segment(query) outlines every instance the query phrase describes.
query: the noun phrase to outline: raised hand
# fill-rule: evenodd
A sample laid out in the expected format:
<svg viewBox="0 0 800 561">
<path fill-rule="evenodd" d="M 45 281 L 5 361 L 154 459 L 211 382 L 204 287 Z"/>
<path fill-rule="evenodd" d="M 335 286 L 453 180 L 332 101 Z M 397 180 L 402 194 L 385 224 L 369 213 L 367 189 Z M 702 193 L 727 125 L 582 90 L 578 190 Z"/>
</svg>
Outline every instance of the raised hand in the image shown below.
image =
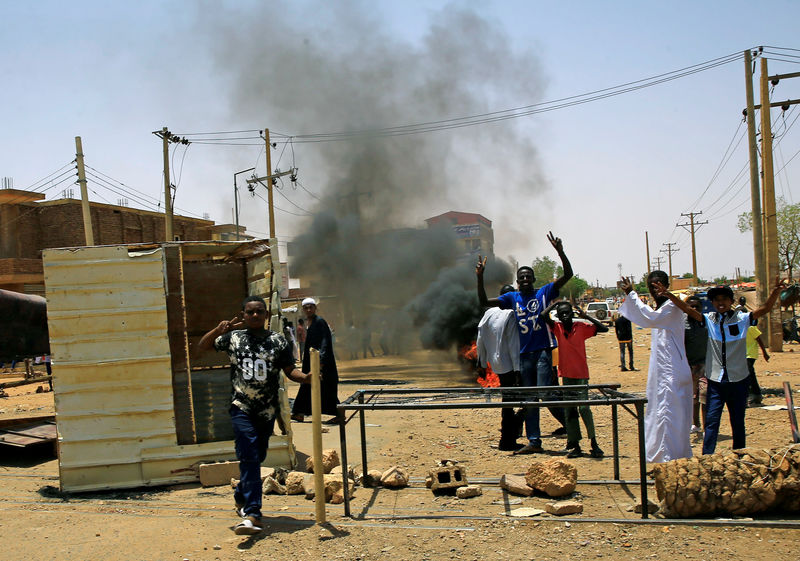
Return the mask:
<svg viewBox="0 0 800 561">
<path fill-rule="evenodd" d="M 547 236 L 548 240 L 555 249 L 559 253 L 563 251 L 563 244 L 561 238 L 555 237 L 550 230 Z"/>
<path fill-rule="evenodd" d="M 244 323 L 241 312 L 239 314 L 230 320 L 225 320 L 221 321 L 217 328 L 221 330 L 225 333 L 239 328 L 244 325 Z"/>
<path fill-rule="evenodd" d="M 631 281 L 628 277 L 621 277 L 620 281 L 617 282 L 617 287 L 621 290 L 627 294 L 633 290 L 633 285 Z"/>
<path fill-rule="evenodd" d="M 487 257 L 482 257 L 480 254 L 478 257 L 478 261 L 476 265 L 476 275 L 480 277 L 482 277 L 485 270 L 486 263 L 487 261 Z"/>
</svg>

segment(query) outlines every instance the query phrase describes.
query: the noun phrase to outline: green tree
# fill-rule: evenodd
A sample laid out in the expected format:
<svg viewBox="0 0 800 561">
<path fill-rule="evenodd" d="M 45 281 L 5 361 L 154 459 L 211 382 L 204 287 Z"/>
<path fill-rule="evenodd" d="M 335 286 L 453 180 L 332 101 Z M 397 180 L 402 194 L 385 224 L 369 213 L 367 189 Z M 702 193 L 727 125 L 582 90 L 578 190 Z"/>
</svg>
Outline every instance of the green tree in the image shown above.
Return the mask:
<svg viewBox="0 0 800 561">
<path fill-rule="evenodd" d="M 535 258 L 532 264 L 533 271 L 538 285 L 543 285 L 553 281 L 556 277 L 556 275 L 560 275 L 561 267 L 551 258 L 547 256 Z"/>
<path fill-rule="evenodd" d="M 536 279 L 536 286 L 542 286 L 563 275 L 563 268 L 553 259 L 547 256 L 534 258 L 532 265 Z M 573 275 L 573 277 L 561 288 L 560 292 L 561 296 L 566 297 L 580 298 L 585 293 L 589 286 L 588 282 L 577 275 Z"/>
<path fill-rule="evenodd" d="M 800 203 L 788 204 L 783 198 L 779 198 L 777 202 L 778 255 L 782 265 L 780 269 L 788 271 L 789 279 L 793 279 L 793 270 L 797 268 L 800 261 Z M 751 211 L 738 215 L 738 227 L 740 232 L 745 232 L 751 230 L 753 217 Z"/>
<path fill-rule="evenodd" d="M 575 274 L 560 290 L 561 295 L 567 298 L 571 297 L 577 299 L 583 296 L 583 295 L 589 287 L 589 283 Z"/>
</svg>

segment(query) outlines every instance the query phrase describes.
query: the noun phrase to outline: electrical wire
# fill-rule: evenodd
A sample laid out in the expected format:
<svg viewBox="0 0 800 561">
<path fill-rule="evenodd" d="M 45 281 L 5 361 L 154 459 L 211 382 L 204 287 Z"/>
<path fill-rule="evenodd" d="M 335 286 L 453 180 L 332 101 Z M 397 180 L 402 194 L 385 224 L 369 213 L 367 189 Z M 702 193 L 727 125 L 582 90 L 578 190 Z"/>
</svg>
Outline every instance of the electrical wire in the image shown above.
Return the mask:
<svg viewBox="0 0 800 561">
<path fill-rule="evenodd" d="M 299 214 L 288 211 L 273 204 L 273 208 L 280 211 L 285 213 L 288 214 L 299 217 L 305 217 L 309 215 L 307 214 Z M 257 193 L 253 192 L 252 195 L 260 199 L 264 202 L 268 204 L 268 201 L 262 197 L 262 196 Z"/>
<path fill-rule="evenodd" d="M 741 54 L 737 52 L 668 72 L 633 81 L 554 100 L 486 113 L 389 127 L 296 135 L 291 135 L 293 142 L 310 143 L 317 142 L 348 141 L 355 138 L 399 136 L 413 134 L 419 134 L 490 123 L 552 111 L 600 100 L 650 87 L 712 69 L 739 60 Z M 230 137 L 238 142 L 229 142 L 221 136 L 254 131 L 218 131 L 214 133 L 181 133 L 180 136 L 208 136 L 212 134 L 221 137 L 213 139 L 200 139 L 194 142 L 199 144 L 220 145 L 254 145 L 254 143 L 242 143 L 237 141 L 249 139 L 251 137 Z M 290 136 L 275 132 L 274 136 Z"/>
</svg>

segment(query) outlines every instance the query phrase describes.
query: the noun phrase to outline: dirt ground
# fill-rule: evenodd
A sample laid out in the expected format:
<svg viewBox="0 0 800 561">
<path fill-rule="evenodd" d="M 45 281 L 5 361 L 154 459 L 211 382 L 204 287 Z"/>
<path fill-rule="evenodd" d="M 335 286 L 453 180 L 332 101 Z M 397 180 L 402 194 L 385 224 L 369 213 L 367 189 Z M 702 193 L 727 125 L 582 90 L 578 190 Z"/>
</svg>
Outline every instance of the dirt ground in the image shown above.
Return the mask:
<svg viewBox="0 0 800 561">
<path fill-rule="evenodd" d="M 608 559 L 723 559 L 796 557 L 800 516 L 684 524 L 655 517 L 645 524 L 630 510 L 639 495 L 639 486 L 588 482 L 612 477 L 611 415 L 608 407 L 593 408 L 599 443 L 608 456 L 601 460 L 584 457 L 573 460 L 580 480 L 575 497 L 585 505 L 583 514 L 559 518 L 545 514 L 528 518 L 507 517 L 508 512 L 519 507 L 545 508 L 546 496 L 519 498 L 504 493 L 496 484 L 502 473 L 523 474 L 532 460 L 561 455 L 566 440 L 550 436 L 544 439 L 545 455 L 515 456 L 497 450 L 500 409 L 367 412 L 367 459 L 370 468 L 406 467 L 411 476 L 411 487 L 399 490 L 358 488 L 351 504 L 353 518 L 344 518 L 342 505 L 327 505 L 327 524 L 314 525 L 314 504 L 300 496 L 264 496 L 265 531 L 256 537 L 235 536 L 231 530 L 236 521 L 230 487 L 203 488 L 198 485 L 64 496 L 58 490 L 58 466 L 47 448 L 24 453 L 0 448 L 0 535 L 4 537 L 0 560 L 42 559 L 167 560 L 292 559 L 364 560 L 375 559 L 564 559 L 572 557 Z M 390 387 L 471 387 L 475 383 L 456 363 L 454 353 L 419 351 L 408 357 L 382 357 L 340 362 L 342 400 L 357 389 L 383 385 Z M 588 352 L 593 383 L 620 382 L 624 392 L 643 393 L 646 382 L 649 334 L 644 330 L 635 330 L 635 372 L 620 372 L 614 333 L 602 334 L 588 342 Z M 765 390 L 764 406 L 784 404 L 781 387 L 785 380 L 800 389 L 800 345 L 791 344 L 766 363 L 760 359 L 756 364 L 760 383 Z M 423 484 L 428 471 L 440 459 L 454 459 L 465 468 L 469 480 L 482 486 L 483 496 L 467 499 L 433 495 Z M 747 411 L 748 445 L 765 449 L 791 444 L 787 411 L 752 408 Z M 35 393 L 37 385 L 7 389 L 9 397 L 0 398 L 0 420 L 53 413 L 53 393 Z M 638 479 L 636 422 L 620 409 L 620 463 L 622 480 Z M 361 463 L 357 417 L 347 427 L 348 461 L 355 466 Z M 311 423 L 292 423 L 299 453 L 311 453 Z M 325 448 L 340 448 L 338 427 L 329 427 L 322 440 Z M 542 432 L 549 435 L 558 423 L 543 409 Z M 730 447 L 730 428 L 723 418 L 719 449 Z M 0 382 L 19 379 L 20 373 L 0 372 Z M 700 441 L 695 438 L 692 446 L 699 455 Z"/>
</svg>

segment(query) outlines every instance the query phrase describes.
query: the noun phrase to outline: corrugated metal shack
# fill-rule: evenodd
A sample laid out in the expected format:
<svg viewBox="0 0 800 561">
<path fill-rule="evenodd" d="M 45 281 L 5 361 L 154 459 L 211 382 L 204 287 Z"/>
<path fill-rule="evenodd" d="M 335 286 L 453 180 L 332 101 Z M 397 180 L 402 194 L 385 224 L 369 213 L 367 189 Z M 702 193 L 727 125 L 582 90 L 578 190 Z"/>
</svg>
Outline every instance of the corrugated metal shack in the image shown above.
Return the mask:
<svg viewBox="0 0 800 561">
<path fill-rule="evenodd" d="M 276 245 L 263 241 L 245 242 L 184 242 L 49 249 L 43 251 L 50 342 L 54 363 L 54 386 L 61 490 L 82 491 L 180 483 L 197 479 L 193 465 L 201 461 L 235 459 L 228 408 L 230 401 L 229 361 L 226 354 L 213 352 L 197 356 L 193 351 L 202 334 L 239 311 L 239 303 L 249 294 L 262 295 L 270 305 L 273 328 L 278 325 L 280 274 L 273 275 L 272 255 L 277 256 Z M 273 466 L 294 466 L 295 458 L 284 379 L 281 396 L 283 424 L 289 434 L 272 436 L 266 463 Z"/>
</svg>

